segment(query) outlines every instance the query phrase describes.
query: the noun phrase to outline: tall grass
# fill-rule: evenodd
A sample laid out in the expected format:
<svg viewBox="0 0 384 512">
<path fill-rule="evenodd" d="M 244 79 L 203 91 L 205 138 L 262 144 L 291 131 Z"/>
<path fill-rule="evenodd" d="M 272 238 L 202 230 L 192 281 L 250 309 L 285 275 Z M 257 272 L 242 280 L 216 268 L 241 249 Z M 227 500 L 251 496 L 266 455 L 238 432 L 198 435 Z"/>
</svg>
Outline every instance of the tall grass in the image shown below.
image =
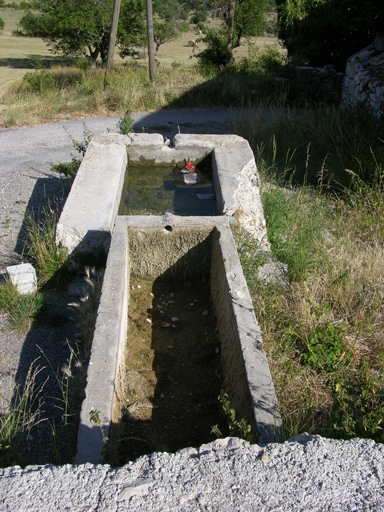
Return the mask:
<svg viewBox="0 0 384 512">
<path fill-rule="evenodd" d="M 42 287 L 48 283 L 55 286 L 59 286 L 66 282 L 67 262 L 68 257 L 67 252 L 62 246 L 56 244 L 56 228 L 59 213 L 56 208 L 49 204 L 42 210 L 38 219 L 32 214 L 27 214 L 26 219 L 26 231 L 27 239 L 25 253 L 27 257 L 31 260 L 36 267 L 39 287 Z"/>
<path fill-rule="evenodd" d="M 37 384 L 37 377 L 41 370 L 36 368 L 34 361 L 29 367 L 24 386 L 22 391 L 16 387 L 16 397 L 10 408 L 9 412 L 0 417 L 0 467 L 5 467 L 17 464 L 24 464 L 22 453 L 23 451 L 21 447 L 28 439 L 31 429 L 41 421 L 40 415 L 43 404 L 41 394 L 43 390 L 44 384 Z"/>
<path fill-rule="evenodd" d="M 374 125 L 361 131 L 362 142 L 357 136 L 357 125 L 361 125 L 361 119 L 352 121 L 348 113 L 331 113 L 338 121 L 334 129 L 330 124 L 328 134 L 318 134 L 314 128 L 304 136 L 305 127 L 316 126 L 320 112 L 304 112 L 303 127 L 299 128 L 298 113 L 288 111 L 287 127 L 295 117 L 297 130 L 301 130 L 301 140 L 294 129 L 288 134 L 268 131 L 271 140 L 258 124 L 254 124 L 248 138 L 258 147 L 258 163 L 262 178 L 262 197 L 272 251 L 282 261 L 289 264 L 290 285 L 281 288 L 259 282 L 255 277 L 260 262 L 251 258 L 255 251 L 247 251 L 245 268 L 277 393 L 287 437 L 305 431 L 332 437 L 348 438 L 358 436 L 383 441 L 384 385 L 384 198 L 383 190 L 384 162 L 381 142 L 373 137 L 377 129 Z M 326 187 L 322 178 L 322 163 L 327 155 L 320 152 L 327 146 L 325 140 L 330 141 L 328 149 L 339 169 L 348 155 L 349 162 L 356 163 L 357 172 L 344 171 L 348 179 L 348 187 L 342 187 L 339 179 L 334 187 Z M 293 185 L 292 172 L 300 166 L 303 181 L 308 163 L 307 150 L 310 142 L 310 154 L 318 154 L 318 174 L 312 183 L 318 186 Z M 266 144 L 261 145 L 256 133 L 265 136 Z M 242 126 L 243 136 L 251 126 L 249 122 Z M 302 161 L 293 162 L 301 150 Z M 337 149 L 337 141 L 348 145 Z M 376 151 L 369 147 L 370 139 Z M 285 122 L 280 117 L 279 126 Z M 295 143 L 300 142 L 300 151 Z"/>
<path fill-rule="evenodd" d="M 132 65 L 115 66 L 112 72 L 106 75 L 104 69 L 80 69 L 76 67 L 57 67 L 49 70 L 45 69 L 27 73 L 21 82 L 12 86 L 4 98 L 6 109 L 0 120 L 1 124 L 11 124 L 15 122 L 15 110 L 23 107 L 24 113 L 18 112 L 17 118 L 19 123 L 30 123 L 49 120 L 61 115 L 69 113 L 73 115 L 92 114 L 106 115 L 111 112 L 124 112 L 128 109 L 142 111 L 160 108 L 175 100 L 187 90 L 203 81 L 202 77 L 193 69 L 179 68 L 175 70 L 158 68 L 156 78 L 156 83 L 153 87 L 149 80 L 147 70 L 143 67 Z"/>
<path fill-rule="evenodd" d="M 340 191 L 351 185 L 352 179 L 351 170 L 365 181 L 371 183 L 375 179 L 376 163 L 384 158 L 384 148 L 381 125 L 362 109 L 343 109 L 327 105 L 314 106 L 309 105 L 298 108 L 281 105 L 277 108 L 271 108 L 265 114 L 247 112 L 245 117 L 233 124 L 233 131 L 248 139 L 257 158 L 259 167 L 268 169 L 269 175 L 274 174 L 279 182 L 288 182 L 300 185 L 326 186 L 328 184 Z"/>
<path fill-rule="evenodd" d="M 28 331 L 43 305 L 43 297 L 40 292 L 24 295 L 19 294 L 15 286 L 8 280 L 0 283 L 0 311 L 7 314 L 11 328 L 21 333 L 24 333 Z"/>
</svg>

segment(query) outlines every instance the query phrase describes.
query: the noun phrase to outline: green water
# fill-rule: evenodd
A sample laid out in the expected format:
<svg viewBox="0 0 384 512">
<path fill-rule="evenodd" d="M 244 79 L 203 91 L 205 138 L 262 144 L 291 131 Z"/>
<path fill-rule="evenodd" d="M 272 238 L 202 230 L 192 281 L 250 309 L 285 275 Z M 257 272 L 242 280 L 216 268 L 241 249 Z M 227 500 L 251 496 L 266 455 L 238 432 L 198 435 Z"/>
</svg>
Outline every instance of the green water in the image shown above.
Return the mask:
<svg viewBox="0 0 384 512">
<path fill-rule="evenodd" d="M 213 188 L 209 173 L 197 170 L 201 182 L 195 185 L 186 185 L 183 181 L 183 175 L 178 168 L 129 166 L 120 204 L 119 215 L 162 215 L 166 209 L 171 210 L 173 214 L 181 216 L 211 216 L 216 215 L 215 201 Z"/>
</svg>

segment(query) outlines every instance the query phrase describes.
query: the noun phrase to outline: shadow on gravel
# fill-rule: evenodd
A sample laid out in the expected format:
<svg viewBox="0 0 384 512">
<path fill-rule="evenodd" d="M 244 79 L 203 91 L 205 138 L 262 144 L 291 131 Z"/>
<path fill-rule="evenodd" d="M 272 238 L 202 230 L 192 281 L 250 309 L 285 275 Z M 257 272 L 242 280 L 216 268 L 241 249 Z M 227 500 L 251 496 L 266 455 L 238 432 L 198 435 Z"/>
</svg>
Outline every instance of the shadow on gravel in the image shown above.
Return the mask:
<svg viewBox="0 0 384 512">
<path fill-rule="evenodd" d="M 32 413 L 39 412 L 34 422 L 36 426 L 32 428 L 28 439 L 23 439 L 19 450 L 22 464 L 37 464 L 52 463 L 59 464 L 72 462 L 75 454 L 75 447 L 78 418 L 74 411 L 78 409 L 72 398 L 71 380 L 76 369 L 74 368 L 79 351 L 74 322 L 77 312 L 70 304 L 70 298 L 67 292 L 67 286 L 63 289 L 56 289 L 49 281 L 42 291 L 43 297 L 42 307 L 34 318 L 33 323 L 22 344 L 17 372 L 15 377 L 16 387 L 12 402 L 17 405 L 30 383 L 29 378 L 32 369 L 35 376 L 30 405 Z M 38 178 L 27 206 L 15 249 L 21 255 L 26 252 L 29 218 L 44 219 L 48 209 L 59 215 L 63 207 L 68 190 L 67 184 L 60 178 L 46 174 L 45 178 Z M 78 394 L 74 394 L 78 400 Z"/>
<path fill-rule="evenodd" d="M 45 213 L 45 209 L 49 208 L 55 211 L 59 215 L 64 205 L 66 197 L 69 191 L 69 187 L 67 183 L 58 176 L 56 177 L 45 172 L 45 178 L 38 178 L 26 207 L 24 218 L 17 238 L 17 242 L 14 251 L 22 256 L 25 253 L 28 228 L 28 219 L 44 219 Z"/>
</svg>

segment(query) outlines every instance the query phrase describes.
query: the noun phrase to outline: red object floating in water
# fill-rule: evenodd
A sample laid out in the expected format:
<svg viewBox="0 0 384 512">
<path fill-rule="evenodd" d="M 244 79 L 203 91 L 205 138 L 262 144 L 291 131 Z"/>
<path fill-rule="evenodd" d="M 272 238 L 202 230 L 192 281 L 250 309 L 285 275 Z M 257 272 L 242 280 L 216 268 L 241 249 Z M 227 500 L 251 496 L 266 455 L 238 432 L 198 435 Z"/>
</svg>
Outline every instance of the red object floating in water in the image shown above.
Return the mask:
<svg viewBox="0 0 384 512">
<path fill-rule="evenodd" d="M 185 167 L 186 168 L 190 170 L 194 170 L 194 168 L 191 162 L 189 161 L 187 161 Z"/>
</svg>

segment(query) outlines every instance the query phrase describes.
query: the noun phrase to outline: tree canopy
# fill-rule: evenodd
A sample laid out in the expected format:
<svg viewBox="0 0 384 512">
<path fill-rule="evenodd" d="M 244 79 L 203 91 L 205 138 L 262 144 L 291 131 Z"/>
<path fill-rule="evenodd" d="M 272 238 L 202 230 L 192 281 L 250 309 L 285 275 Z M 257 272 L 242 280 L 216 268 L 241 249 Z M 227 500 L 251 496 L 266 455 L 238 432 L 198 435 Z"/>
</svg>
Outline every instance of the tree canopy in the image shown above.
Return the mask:
<svg viewBox="0 0 384 512">
<path fill-rule="evenodd" d="M 279 37 L 287 49 L 289 57 L 295 57 L 303 63 L 315 66 L 334 65 L 336 69 L 343 71 L 347 60 L 351 55 L 373 42 L 376 31 L 383 31 L 384 0 L 276 0 L 278 8 L 278 19 Z"/>
<path fill-rule="evenodd" d="M 233 47 L 239 47 L 242 36 L 257 36 L 261 35 L 265 27 L 266 4 L 264 0 L 236 0 L 233 37 Z M 223 11 L 224 20 L 228 26 L 229 21 L 229 9 L 225 8 Z"/>
<path fill-rule="evenodd" d="M 66 55 L 82 55 L 89 58 L 94 65 L 99 56 L 105 63 L 107 56 L 113 6 L 113 0 L 83 0 L 79 2 L 75 0 L 34 0 L 33 7 L 44 14 L 36 15 L 27 12 L 28 19 L 21 19 L 21 27 L 30 26 L 37 17 L 40 31 L 38 35 L 48 42 L 56 53 L 62 53 Z M 144 20 L 145 12 L 143 0 L 123 0 L 121 5 L 120 20 L 117 37 L 120 48 L 128 54 L 134 45 L 141 43 L 145 29 Z"/>
</svg>

